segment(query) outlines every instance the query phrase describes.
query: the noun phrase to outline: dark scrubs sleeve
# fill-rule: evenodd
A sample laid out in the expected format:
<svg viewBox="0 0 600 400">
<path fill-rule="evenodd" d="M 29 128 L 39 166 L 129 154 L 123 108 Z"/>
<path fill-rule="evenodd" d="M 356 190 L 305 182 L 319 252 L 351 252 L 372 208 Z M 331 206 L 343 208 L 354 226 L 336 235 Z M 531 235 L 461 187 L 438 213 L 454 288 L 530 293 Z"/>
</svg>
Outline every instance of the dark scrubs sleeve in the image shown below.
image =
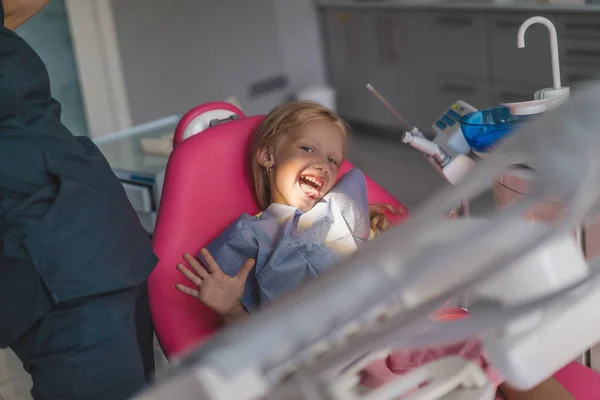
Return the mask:
<svg viewBox="0 0 600 400">
<path fill-rule="evenodd" d="M 88 137 L 74 137 L 61 122 L 61 105 L 50 95 L 50 82 L 44 63 L 28 44 L 16 34 L 2 26 L 0 30 L 0 347 L 11 346 L 33 379 L 32 395 L 37 400 L 125 400 L 143 387 L 153 370 L 152 330 L 146 281 L 157 262 L 150 240 L 128 200 L 123 188 L 100 151 Z"/>
</svg>

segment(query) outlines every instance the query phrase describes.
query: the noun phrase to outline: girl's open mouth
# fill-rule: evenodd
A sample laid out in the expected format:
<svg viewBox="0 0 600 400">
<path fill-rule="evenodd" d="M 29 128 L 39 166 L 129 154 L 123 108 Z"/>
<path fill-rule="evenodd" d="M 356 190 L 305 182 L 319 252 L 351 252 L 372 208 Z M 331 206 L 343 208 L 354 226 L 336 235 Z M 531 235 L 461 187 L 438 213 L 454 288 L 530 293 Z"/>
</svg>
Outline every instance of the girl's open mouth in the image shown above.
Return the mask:
<svg viewBox="0 0 600 400">
<path fill-rule="evenodd" d="M 314 199 L 321 197 L 320 189 L 324 186 L 324 182 L 321 178 L 311 175 L 302 175 L 299 179 L 299 184 L 301 189 L 309 198 Z"/>
</svg>

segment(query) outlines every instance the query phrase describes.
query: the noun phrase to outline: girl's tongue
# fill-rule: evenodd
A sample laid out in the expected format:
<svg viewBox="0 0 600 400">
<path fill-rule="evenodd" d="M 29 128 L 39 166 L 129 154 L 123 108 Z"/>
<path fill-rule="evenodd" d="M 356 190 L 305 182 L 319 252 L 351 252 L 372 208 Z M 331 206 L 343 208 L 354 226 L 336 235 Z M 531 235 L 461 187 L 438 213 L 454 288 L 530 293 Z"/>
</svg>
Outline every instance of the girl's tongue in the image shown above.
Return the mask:
<svg viewBox="0 0 600 400">
<path fill-rule="evenodd" d="M 306 183 L 301 181 L 300 183 L 300 187 L 303 192 L 309 197 L 312 199 L 316 199 L 319 197 L 320 193 L 319 191 L 309 184 Z"/>
<path fill-rule="evenodd" d="M 316 188 L 322 185 L 304 177 L 299 178 L 299 185 L 301 189 L 308 197 L 312 199 L 316 199 L 320 197 L 320 192 L 318 188 Z"/>
</svg>

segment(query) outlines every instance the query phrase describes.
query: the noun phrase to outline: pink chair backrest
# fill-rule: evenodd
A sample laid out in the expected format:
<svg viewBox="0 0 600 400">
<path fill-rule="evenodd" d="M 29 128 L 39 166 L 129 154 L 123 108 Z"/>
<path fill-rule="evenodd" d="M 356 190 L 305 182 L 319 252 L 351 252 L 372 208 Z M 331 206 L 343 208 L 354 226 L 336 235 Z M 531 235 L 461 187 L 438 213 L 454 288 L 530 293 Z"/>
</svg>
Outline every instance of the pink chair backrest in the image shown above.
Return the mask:
<svg viewBox="0 0 600 400">
<path fill-rule="evenodd" d="M 253 116 L 217 125 L 180 142 L 174 149 L 167 166 L 162 197 L 153 239 L 155 252 L 161 260 L 149 279 L 150 304 L 156 332 L 165 354 L 170 357 L 184 352 L 208 337 L 222 325 L 216 314 L 194 299 L 177 291 L 174 287 L 176 283 L 189 284 L 174 267 L 182 261 L 182 255 L 186 252 L 196 254 L 242 213 L 254 214 L 259 211 L 254 198 L 250 167 L 249 146 L 252 134 L 262 121 L 263 116 Z M 369 202 L 387 203 L 402 211 L 396 222 L 409 215 L 404 207 L 380 186 L 367 178 Z M 353 167 L 346 161 L 341 168 L 341 175 Z"/>
</svg>

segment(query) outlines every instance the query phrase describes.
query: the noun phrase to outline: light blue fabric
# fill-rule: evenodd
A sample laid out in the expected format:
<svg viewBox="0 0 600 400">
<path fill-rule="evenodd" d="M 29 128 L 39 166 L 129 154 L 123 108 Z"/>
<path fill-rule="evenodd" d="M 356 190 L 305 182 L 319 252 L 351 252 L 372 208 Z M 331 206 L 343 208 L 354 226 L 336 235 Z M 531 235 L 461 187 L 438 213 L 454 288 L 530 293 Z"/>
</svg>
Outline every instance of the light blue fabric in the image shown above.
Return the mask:
<svg viewBox="0 0 600 400">
<path fill-rule="evenodd" d="M 294 288 L 304 281 L 318 276 L 342 257 L 353 253 L 361 243 L 369 239 L 370 227 L 366 181 L 362 172 L 354 168 L 342 177 L 328 194 L 308 212 L 304 213 L 297 208 L 280 204 L 271 204 L 259 217 L 243 214 L 214 240 L 207 248 L 223 271 L 230 276 L 235 276 L 246 259 L 255 258 L 256 264 L 248 279 L 241 304 L 250 312 L 266 302 L 272 301 L 288 290 Z"/>
</svg>

